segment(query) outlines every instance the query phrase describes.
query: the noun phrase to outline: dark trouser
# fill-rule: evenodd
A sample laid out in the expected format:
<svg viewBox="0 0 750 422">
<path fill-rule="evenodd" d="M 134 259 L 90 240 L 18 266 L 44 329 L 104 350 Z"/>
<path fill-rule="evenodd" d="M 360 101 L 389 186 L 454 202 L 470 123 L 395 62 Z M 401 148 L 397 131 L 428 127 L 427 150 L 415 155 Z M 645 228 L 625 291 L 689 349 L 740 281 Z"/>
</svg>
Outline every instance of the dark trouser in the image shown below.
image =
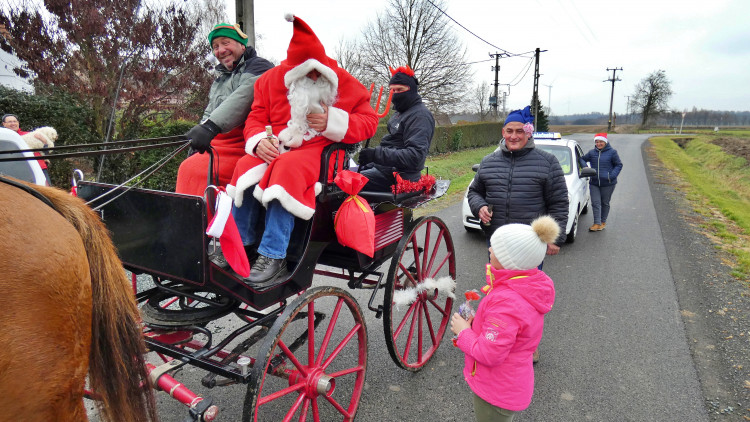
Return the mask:
<svg viewBox="0 0 750 422">
<path fill-rule="evenodd" d="M 616 185 L 613 185 L 602 187 L 594 185 L 590 185 L 591 204 L 592 206 L 594 220 L 594 224 L 606 223 L 610 208 L 610 200 Z"/>
<path fill-rule="evenodd" d="M 391 175 L 386 175 L 376 168 L 369 168 L 361 171 L 361 174 L 367 177 L 369 181 L 362 190 L 367 191 L 388 192 L 392 191 L 391 187 L 395 182 L 395 178 Z"/>
<path fill-rule="evenodd" d="M 475 416 L 477 422 L 512 422 L 515 412 L 492 405 L 473 393 L 473 400 Z"/>
</svg>

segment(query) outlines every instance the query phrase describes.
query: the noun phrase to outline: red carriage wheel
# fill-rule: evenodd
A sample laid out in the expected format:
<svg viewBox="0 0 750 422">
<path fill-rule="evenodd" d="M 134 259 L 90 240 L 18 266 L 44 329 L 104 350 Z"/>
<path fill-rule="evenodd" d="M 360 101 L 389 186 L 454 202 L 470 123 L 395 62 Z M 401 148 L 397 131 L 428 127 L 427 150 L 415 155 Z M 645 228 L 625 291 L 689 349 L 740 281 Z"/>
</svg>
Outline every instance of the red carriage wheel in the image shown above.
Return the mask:
<svg viewBox="0 0 750 422">
<path fill-rule="evenodd" d="M 347 292 L 338 288 L 326 286 L 308 290 L 288 306 L 269 331 L 260 350 L 248 388 L 244 404 L 243 421 L 318 421 L 354 420 L 364 386 L 367 358 L 368 339 L 364 319 L 360 308 L 355 299 Z"/>
<path fill-rule="evenodd" d="M 384 330 L 387 347 L 394 362 L 402 368 L 411 371 L 418 371 L 428 362 L 438 348 L 445 333 L 451 313 L 456 272 L 455 257 L 451 235 L 444 222 L 437 217 L 429 216 L 417 220 L 407 235 L 402 238 L 392 259 L 385 288 L 384 307 Z"/>
</svg>

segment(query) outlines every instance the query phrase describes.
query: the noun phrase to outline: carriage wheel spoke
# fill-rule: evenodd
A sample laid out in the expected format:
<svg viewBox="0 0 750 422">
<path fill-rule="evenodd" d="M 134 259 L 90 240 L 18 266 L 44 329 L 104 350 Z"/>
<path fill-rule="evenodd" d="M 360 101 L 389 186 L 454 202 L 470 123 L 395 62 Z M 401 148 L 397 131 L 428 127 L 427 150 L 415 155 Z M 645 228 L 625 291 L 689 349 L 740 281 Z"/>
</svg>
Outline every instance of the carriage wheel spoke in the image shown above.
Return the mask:
<svg viewBox="0 0 750 422">
<path fill-rule="evenodd" d="M 431 321 L 431 317 L 427 306 L 425 305 L 422 309 L 424 313 L 426 322 L 427 322 L 427 326 L 430 334 L 431 341 L 433 346 L 437 343 L 437 341 L 433 326 Z"/>
<path fill-rule="evenodd" d="M 432 299 L 428 299 L 428 302 L 432 304 L 443 316 L 447 315 L 447 311 L 446 310 L 442 308 Z"/>
<path fill-rule="evenodd" d="M 415 286 L 419 283 L 417 281 L 408 269 L 401 263 L 399 263 L 399 266 L 402 272 L 402 274 L 406 276 L 409 281 L 411 281 L 414 286 Z M 402 283 L 400 287 L 405 288 L 406 287 L 406 283 Z M 397 291 L 399 286 L 394 286 L 394 290 L 395 288 Z M 398 277 L 398 278 L 400 282 L 400 277 Z"/>
<path fill-rule="evenodd" d="M 305 386 L 304 382 L 300 382 L 291 386 L 275 392 L 266 396 L 259 398 L 258 403 L 256 407 L 266 404 L 272 401 L 282 397 L 288 394 L 290 394 L 296 391 L 302 390 Z"/>
<path fill-rule="evenodd" d="M 315 322 L 314 308 L 314 301 L 311 301 L 308 305 L 308 361 L 307 359 L 308 365 L 312 365 L 315 361 L 315 336 L 314 338 L 315 329 L 314 320 Z"/>
<path fill-rule="evenodd" d="M 452 255 L 451 253 L 447 253 L 445 257 L 443 259 L 440 264 L 430 276 L 430 277 L 434 278 L 437 274 L 437 273 L 441 271 L 441 270 Z"/>
<path fill-rule="evenodd" d="M 432 222 L 427 222 L 426 227 L 424 245 L 424 249 L 422 253 L 422 259 L 423 257 L 421 268 L 425 271 L 424 275 L 421 270 L 418 273 L 420 280 L 424 279 L 427 272 L 427 258 L 429 254 L 430 236 L 431 234 Z"/>
<path fill-rule="evenodd" d="M 416 302 L 412 303 L 404 316 L 401 322 L 394 333 L 394 340 L 399 337 L 400 333 L 404 326 L 407 321 L 407 320 L 410 315 L 414 310 L 414 309 L 417 305 L 418 301 L 414 301 Z"/>
<path fill-rule="evenodd" d="M 318 356 L 315 362 L 315 366 L 320 366 L 324 356 L 337 321 L 343 304 L 343 298 L 339 298 L 331 317 L 329 323 L 327 330 L 320 348 Z"/>
<path fill-rule="evenodd" d="M 303 405 L 300 415 L 299 422 L 305 422 L 309 411 L 311 399 L 310 398 L 306 398 Z"/>
<path fill-rule="evenodd" d="M 290 422 L 292 419 L 294 415 L 305 400 L 306 399 L 306 395 L 304 394 L 300 394 L 298 398 L 296 399 L 294 404 L 292 405 L 290 409 L 286 414 L 284 420 L 283 418 L 283 422 Z"/>
<path fill-rule="evenodd" d="M 408 361 L 408 357 L 410 350 L 412 338 L 413 338 L 414 330 L 418 317 L 419 319 L 419 314 L 421 306 L 421 301 L 415 301 L 416 309 L 413 313 L 411 321 L 410 327 L 405 346 L 403 355 L 404 361 Z"/>
<path fill-rule="evenodd" d="M 418 241 L 415 235 L 411 240 L 413 250 L 415 270 L 415 273 L 418 281 L 422 281 L 421 264 L 419 258 L 419 254 L 420 256 Z M 416 286 L 416 281 L 415 284 Z"/>
<path fill-rule="evenodd" d="M 429 263 L 425 269 L 425 273 L 429 276 L 434 276 L 434 273 L 430 274 L 433 265 L 439 251 L 443 238 L 444 231 L 442 229 L 439 233 L 432 251 L 431 257 Z"/>
<path fill-rule="evenodd" d="M 321 367 L 325 370 L 331 363 L 340 353 L 342 350 L 362 327 L 362 324 L 356 324 L 352 329 L 347 335 L 331 353 L 331 355 L 326 360 Z"/>
<path fill-rule="evenodd" d="M 320 422 L 320 412 L 317 400 L 313 400 L 312 403 L 313 418 L 314 422 Z"/>
<path fill-rule="evenodd" d="M 341 377 L 347 375 L 354 373 L 364 372 L 365 368 L 361 365 L 354 367 L 348 369 L 342 370 L 328 374 L 330 377 L 335 378 Z"/>
<path fill-rule="evenodd" d="M 340 413 L 345 416 L 345 420 L 351 420 L 352 416 L 349 412 L 345 409 L 332 397 L 326 396 L 324 394 L 323 398 L 324 396 L 328 402 Z"/>
<path fill-rule="evenodd" d="M 309 375 L 308 369 L 299 362 L 292 351 L 286 346 L 282 340 L 279 340 L 278 345 L 282 350 L 287 357 L 300 372 L 306 377 Z"/>
<path fill-rule="evenodd" d="M 423 319 L 420 315 L 426 311 L 422 301 L 420 301 L 420 306 L 418 316 L 418 333 L 417 362 L 422 362 L 423 340 Z"/>
</svg>

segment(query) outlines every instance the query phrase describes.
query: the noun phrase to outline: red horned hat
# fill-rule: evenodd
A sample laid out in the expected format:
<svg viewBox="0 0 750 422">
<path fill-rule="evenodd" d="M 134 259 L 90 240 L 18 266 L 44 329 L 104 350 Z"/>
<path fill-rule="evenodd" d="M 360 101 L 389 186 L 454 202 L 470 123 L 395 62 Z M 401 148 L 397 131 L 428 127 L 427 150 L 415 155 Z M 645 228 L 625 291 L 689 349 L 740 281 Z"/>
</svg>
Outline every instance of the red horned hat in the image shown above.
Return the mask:
<svg viewBox="0 0 750 422">
<path fill-rule="evenodd" d="M 413 69 L 411 69 L 408 65 L 406 66 L 401 66 L 395 69 L 389 66 L 389 70 L 390 70 L 392 76 L 395 76 L 397 72 L 398 73 L 403 73 L 409 76 L 414 77 L 415 73 Z"/>
<path fill-rule="evenodd" d="M 293 68 L 287 72 L 284 78 L 285 86 L 289 87 L 292 82 L 306 75 L 313 70 L 317 70 L 337 88 L 338 82 L 338 78 L 335 72 L 336 62 L 328 57 L 322 44 L 316 35 L 306 22 L 290 13 L 286 13 L 285 18 L 286 20 L 293 23 L 293 35 L 287 51 L 287 59 L 282 63 Z"/>
</svg>

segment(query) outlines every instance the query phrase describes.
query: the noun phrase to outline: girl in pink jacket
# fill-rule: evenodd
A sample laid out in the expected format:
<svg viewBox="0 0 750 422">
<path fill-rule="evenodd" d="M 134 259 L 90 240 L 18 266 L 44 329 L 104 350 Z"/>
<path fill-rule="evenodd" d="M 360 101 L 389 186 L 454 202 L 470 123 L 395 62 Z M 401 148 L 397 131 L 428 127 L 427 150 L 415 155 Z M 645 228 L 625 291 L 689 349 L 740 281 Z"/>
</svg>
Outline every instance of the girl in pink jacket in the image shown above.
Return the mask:
<svg viewBox="0 0 750 422">
<path fill-rule="evenodd" d="M 532 356 L 542 338 L 544 315 L 552 309 L 555 295 L 553 281 L 543 272 L 537 268 L 543 260 L 549 243 L 556 239 L 560 230 L 556 221 L 547 215 L 533 221 L 531 225 L 519 224 L 508 224 L 497 229 L 490 239 L 490 262 L 487 266 L 487 284 L 482 290 L 486 295 L 479 305 L 473 321 L 466 321 L 456 312 L 451 318 L 451 330 L 458 335 L 457 345 L 465 354 L 464 377 L 474 394 L 474 408 L 477 421 L 509 422 L 513 420 L 514 413 L 526 409 L 531 401 L 534 385 L 534 374 Z"/>
</svg>

